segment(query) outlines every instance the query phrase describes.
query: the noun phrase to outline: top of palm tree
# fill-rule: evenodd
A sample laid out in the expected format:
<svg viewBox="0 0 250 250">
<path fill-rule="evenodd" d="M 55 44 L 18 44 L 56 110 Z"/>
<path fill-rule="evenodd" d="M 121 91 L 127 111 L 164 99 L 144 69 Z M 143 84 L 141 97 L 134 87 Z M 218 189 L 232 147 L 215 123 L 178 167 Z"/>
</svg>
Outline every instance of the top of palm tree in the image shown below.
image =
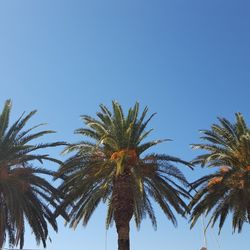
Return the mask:
<svg viewBox="0 0 250 250">
<path fill-rule="evenodd" d="M 152 146 L 167 140 L 157 140 L 141 144 L 141 143 L 152 131 L 152 129 L 145 131 L 146 128 L 149 122 L 153 117 L 157 113 L 153 113 L 150 117 L 145 120 L 148 111 L 148 107 L 145 107 L 141 115 L 139 117 L 139 104 L 137 101 L 134 107 L 129 109 L 127 116 L 125 116 L 121 106 L 117 101 L 112 101 L 113 113 L 107 107 L 102 104 L 100 106 L 101 111 L 97 113 L 99 120 L 87 115 L 82 115 L 81 117 L 88 128 L 81 128 L 76 130 L 75 133 L 83 135 L 89 137 L 93 139 L 104 146 L 108 151 L 113 152 L 118 151 L 124 149 L 137 149 L 137 154 L 140 154 L 145 151 Z M 70 149 L 74 149 L 71 146 Z"/>
<path fill-rule="evenodd" d="M 210 130 L 202 130 L 203 136 L 200 138 L 206 142 L 202 144 L 193 144 L 193 148 L 205 150 L 208 152 L 197 157 L 193 162 L 195 164 L 201 164 L 201 166 L 214 167 L 220 168 L 215 173 L 204 176 L 192 183 L 192 188 L 198 189 L 194 197 L 189 206 L 193 208 L 191 218 L 192 226 L 196 223 L 197 219 L 204 214 L 211 215 L 209 222 L 212 226 L 219 220 L 219 230 L 221 230 L 228 215 L 231 211 L 233 216 L 232 223 L 233 230 L 241 231 L 244 222 L 250 222 L 250 203 L 249 196 L 250 184 L 249 180 L 250 176 L 250 131 L 241 113 L 236 113 L 236 122 L 232 123 L 224 118 L 218 118 L 220 124 L 213 124 Z"/>
<path fill-rule="evenodd" d="M 61 207 L 69 208 L 70 226 L 75 227 L 81 219 L 86 224 L 100 201 L 108 202 L 108 210 L 106 222 L 107 228 L 114 219 L 114 214 L 123 203 L 124 192 L 132 207 L 127 210 L 133 209 L 132 213 L 138 226 L 145 215 L 148 214 L 154 226 L 156 226 L 156 221 L 150 199 L 155 200 L 160 206 L 169 219 L 176 225 L 176 219 L 174 214 L 172 208 L 178 213 L 183 215 L 186 209 L 185 203 L 181 197 L 189 198 L 189 195 L 181 185 L 187 185 L 187 181 L 182 173 L 174 164 L 179 163 L 190 166 L 189 163 L 178 158 L 164 154 L 152 154 L 142 155 L 148 149 L 166 140 L 160 140 L 144 141 L 153 129 L 146 130 L 149 122 L 155 114 L 155 113 L 146 118 L 148 110 L 146 106 L 139 115 L 139 104 L 137 101 L 134 106 L 128 110 L 127 116 L 125 115 L 119 103 L 113 100 L 112 105 L 113 110 L 111 112 L 105 105 L 100 105 L 101 111 L 97 113 L 97 119 L 83 114 L 82 119 L 87 127 L 78 129 L 75 132 L 90 139 L 90 141 L 85 140 L 69 145 L 64 151 L 65 153 L 74 152 L 74 154 L 66 160 L 59 170 L 58 176 L 65 179 L 60 188 L 65 194 L 65 199 Z M 124 191 L 125 185 L 129 192 Z M 119 183 L 124 183 L 122 189 Z"/>
<path fill-rule="evenodd" d="M 7 100 L 0 115 L 0 212 L 1 216 L 0 231 L 0 248 L 8 238 L 10 247 L 19 245 L 22 249 L 24 244 L 25 221 L 27 221 L 33 232 L 37 242 L 41 242 L 45 248 L 48 237 L 48 229 L 47 224 L 51 225 L 53 229 L 57 231 L 57 224 L 52 209 L 57 207 L 60 198 L 58 190 L 40 175 L 53 176 L 54 172 L 35 165 L 37 160 L 40 164 L 45 160 L 55 162 L 61 164 L 59 160 L 49 156 L 49 154 L 40 154 L 36 152 L 40 149 L 45 149 L 66 144 L 62 142 L 45 143 L 33 144 L 32 141 L 46 134 L 55 133 L 51 130 L 44 130 L 37 132 L 32 131 L 44 124 L 37 125 L 25 130 L 24 127 L 36 111 L 32 111 L 26 115 L 24 113 L 10 126 L 9 122 L 11 107 L 11 100 Z"/>
<path fill-rule="evenodd" d="M 56 133 L 52 130 L 45 130 L 37 132 L 30 134 L 33 130 L 41 126 L 45 125 L 45 123 L 42 123 L 23 131 L 26 124 L 30 119 L 37 111 L 35 109 L 26 115 L 23 113 L 10 127 L 9 124 L 10 112 L 12 107 L 12 103 L 10 99 L 5 102 L 5 104 L 2 112 L 0 115 L 0 161 L 8 161 L 8 164 L 16 165 L 18 164 L 27 163 L 28 161 L 37 160 L 41 162 L 45 160 L 53 161 L 60 164 L 62 162 L 54 158 L 50 158 L 48 154 L 33 154 L 34 151 L 45 148 L 58 146 L 65 145 L 65 142 L 46 143 L 42 143 L 35 145 L 29 144 L 29 142 L 42 136 L 46 134 Z"/>
<path fill-rule="evenodd" d="M 82 152 L 86 153 L 88 148 L 89 148 L 91 154 L 95 150 L 97 150 L 99 145 L 105 152 L 105 155 L 111 159 L 115 157 L 115 154 L 119 154 L 124 155 L 134 153 L 138 157 L 144 152 L 153 146 L 166 141 L 172 141 L 169 139 L 155 140 L 144 142 L 147 137 L 153 130 L 153 129 L 146 130 L 148 124 L 155 115 L 156 113 L 151 114 L 146 120 L 148 109 L 147 105 L 143 110 L 140 116 L 139 111 L 139 102 L 135 103 L 134 107 L 129 109 L 127 115 L 125 115 L 121 106 L 117 101 L 112 101 L 113 113 L 107 107 L 102 104 L 100 106 L 101 111 L 97 113 L 97 119 L 87 115 L 83 115 L 81 116 L 87 128 L 80 128 L 75 130 L 75 133 L 94 139 L 94 143 L 85 141 L 68 146 L 62 153 L 68 153 L 77 150 L 81 153 Z M 179 158 L 171 157 L 172 160 L 177 159 L 175 160 L 187 165 L 192 168 L 190 163 L 180 160 Z M 117 173 L 120 173 L 121 169 L 117 169 Z"/>
<path fill-rule="evenodd" d="M 250 165 L 250 131 L 241 113 L 236 113 L 236 123 L 234 124 L 229 121 L 225 118 L 218 118 L 220 124 L 214 124 L 211 126 L 211 130 L 203 130 L 199 131 L 204 135 L 200 138 L 209 143 L 199 144 L 193 144 L 192 148 L 196 149 L 200 149 L 208 151 L 208 153 L 199 156 L 192 162 L 195 164 L 200 164 L 203 166 L 213 167 L 228 166 L 233 168 L 235 166 L 243 168 Z"/>
</svg>

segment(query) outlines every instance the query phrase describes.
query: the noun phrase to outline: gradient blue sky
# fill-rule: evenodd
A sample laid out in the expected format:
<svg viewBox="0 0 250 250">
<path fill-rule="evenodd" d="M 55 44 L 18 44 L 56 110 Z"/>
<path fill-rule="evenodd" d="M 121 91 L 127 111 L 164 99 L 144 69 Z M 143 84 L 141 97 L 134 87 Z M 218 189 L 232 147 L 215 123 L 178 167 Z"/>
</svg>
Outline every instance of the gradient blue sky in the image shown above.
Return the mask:
<svg viewBox="0 0 250 250">
<path fill-rule="evenodd" d="M 158 112 L 151 125 L 155 130 L 152 134 L 152 138 L 170 138 L 175 140 L 154 148 L 156 152 L 165 152 L 190 161 L 198 152 L 191 151 L 189 144 L 199 141 L 198 129 L 207 128 L 221 115 L 233 121 L 235 112 L 241 111 L 250 124 L 249 96 L 250 64 L 250 0 L 158 0 L 154 1 L 144 0 L 70 0 L 16 0 L 6 1 L 0 0 L 0 100 L 1 106 L 8 97 L 13 100 L 13 120 L 24 111 L 38 109 L 38 113 L 31 123 L 49 122 L 48 128 L 58 130 L 57 134 L 48 136 L 47 140 L 66 140 L 72 142 L 79 140 L 79 136 L 73 135 L 73 130 L 82 126 L 79 116 L 83 114 L 95 115 L 100 102 L 110 106 L 111 100 L 118 100 L 126 109 L 137 101 L 143 106 L 148 105 L 151 112 Z M 144 221 L 139 233 L 131 223 L 131 250 L 183 250 L 199 250 L 202 245 L 202 231 L 200 223 L 190 232 L 188 222 L 180 218 L 178 228 L 173 227 L 160 210 L 156 210 L 158 217 L 158 231 L 154 231 L 148 220 Z M 86 228 L 79 226 L 75 231 L 64 227 L 62 219 L 59 221 L 60 229 L 58 234 L 51 233 L 53 242 L 47 246 L 48 250 L 84 249 L 89 250 L 105 250 L 105 207 L 100 205 Z M 245 226 L 242 234 L 233 234 L 228 220 L 219 238 L 217 234 L 217 228 L 208 233 L 209 249 L 219 249 L 215 239 L 219 240 L 221 250 L 249 250 L 249 226 Z M 107 250 L 116 250 L 116 234 L 114 226 L 108 233 Z M 205 172 L 201 170 L 194 171 L 184 170 L 189 180 L 193 180 Z M 27 230 L 25 248 L 38 248 Z M 60 149 L 51 151 L 51 155 L 59 157 Z M 47 166 L 53 168 L 57 166 Z"/>
</svg>

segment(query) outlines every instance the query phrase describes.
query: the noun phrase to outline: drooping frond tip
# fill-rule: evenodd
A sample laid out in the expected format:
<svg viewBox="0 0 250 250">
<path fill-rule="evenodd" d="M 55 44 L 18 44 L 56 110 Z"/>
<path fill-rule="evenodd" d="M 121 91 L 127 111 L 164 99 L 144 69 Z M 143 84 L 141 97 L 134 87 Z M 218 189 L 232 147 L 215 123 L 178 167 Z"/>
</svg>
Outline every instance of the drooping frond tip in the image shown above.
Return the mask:
<svg viewBox="0 0 250 250">
<path fill-rule="evenodd" d="M 6 101 L 4 105 L 4 107 L 0 115 L 0 136 L 2 137 L 5 132 L 6 128 L 7 129 L 9 122 L 9 117 L 11 109 L 12 104 L 11 99 L 10 99 L 6 100 Z"/>
<path fill-rule="evenodd" d="M 5 103 L 5 106 L 9 107 L 10 109 L 12 105 L 12 103 L 11 99 L 7 99 Z"/>
</svg>

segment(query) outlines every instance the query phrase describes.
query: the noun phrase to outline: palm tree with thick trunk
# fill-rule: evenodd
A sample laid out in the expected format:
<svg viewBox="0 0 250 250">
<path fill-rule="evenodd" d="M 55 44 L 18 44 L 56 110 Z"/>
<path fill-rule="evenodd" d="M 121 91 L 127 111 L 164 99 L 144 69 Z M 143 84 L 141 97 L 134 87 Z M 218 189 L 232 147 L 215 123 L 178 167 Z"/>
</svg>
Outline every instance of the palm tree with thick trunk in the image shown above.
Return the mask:
<svg viewBox="0 0 250 250">
<path fill-rule="evenodd" d="M 151 130 L 146 130 L 147 125 L 154 115 L 149 116 L 146 120 L 148 110 L 147 106 L 140 115 L 139 112 L 139 105 L 137 102 L 132 109 L 130 108 L 127 115 L 125 116 L 121 107 L 117 102 L 112 102 L 113 111 L 110 111 L 105 105 L 100 105 L 100 112 L 97 113 L 97 119 L 86 115 L 82 116 L 84 122 L 87 127 L 78 129 L 75 132 L 90 139 L 84 140 L 69 146 L 65 149 L 65 153 L 72 153 L 73 155 L 66 160 L 59 170 L 58 174 L 63 180 L 60 189 L 65 195 L 61 208 L 66 210 L 69 214 L 70 222 L 70 227 L 76 227 L 81 220 L 86 224 L 97 206 L 102 201 L 107 204 L 107 210 L 106 225 L 107 229 L 114 220 L 118 236 L 118 250 L 130 250 L 130 244 L 129 239 L 130 223 L 133 216 L 138 227 L 147 213 L 155 229 L 157 224 L 152 202 L 155 201 L 161 208 L 171 222 L 175 225 L 177 224 L 176 218 L 174 212 L 183 216 L 187 207 L 183 198 L 190 198 L 185 188 L 187 181 L 181 171 L 172 164 L 180 163 L 186 165 L 190 165 L 181 159 L 163 154 L 145 154 L 145 151 L 166 140 L 157 140 L 144 142 Z"/>
<path fill-rule="evenodd" d="M 46 134 L 53 133 L 53 131 L 45 130 L 37 132 L 32 131 L 43 124 L 24 130 L 25 125 L 36 112 L 35 110 L 26 115 L 24 114 L 9 127 L 9 119 L 11 108 L 11 101 L 7 100 L 0 115 L 0 247 L 1 249 L 8 238 L 10 247 L 18 246 L 23 249 L 24 241 L 24 234 L 26 225 L 29 225 L 38 244 L 41 242 L 45 248 L 48 237 L 48 223 L 57 232 L 57 224 L 53 212 L 59 202 L 58 190 L 52 186 L 43 176 L 53 176 L 54 173 L 40 166 L 35 162 L 43 163 L 44 160 L 59 163 L 61 162 L 45 154 L 40 154 L 37 152 L 40 148 L 43 150 L 63 144 L 59 142 L 53 143 L 46 143 L 32 144 L 32 140 L 37 139 Z"/>
<path fill-rule="evenodd" d="M 193 162 L 195 164 L 200 164 L 203 166 L 218 168 L 213 174 L 209 174 L 195 181 L 191 186 L 198 190 L 190 204 L 192 211 L 191 218 L 192 226 L 196 223 L 197 219 L 204 214 L 210 216 L 209 224 L 213 225 L 218 221 L 219 230 L 221 230 L 228 215 L 232 213 L 232 224 L 233 230 L 241 231 L 244 223 L 250 223 L 250 131 L 241 113 L 236 113 L 236 122 L 232 123 L 224 118 L 219 118 L 219 124 L 213 124 L 210 130 L 202 130 L 203 135 L 201 138 L 206 142 L 201 144 L 194 144 L 193 148 L 207 151 L 196 158 Z"/>
</svg>

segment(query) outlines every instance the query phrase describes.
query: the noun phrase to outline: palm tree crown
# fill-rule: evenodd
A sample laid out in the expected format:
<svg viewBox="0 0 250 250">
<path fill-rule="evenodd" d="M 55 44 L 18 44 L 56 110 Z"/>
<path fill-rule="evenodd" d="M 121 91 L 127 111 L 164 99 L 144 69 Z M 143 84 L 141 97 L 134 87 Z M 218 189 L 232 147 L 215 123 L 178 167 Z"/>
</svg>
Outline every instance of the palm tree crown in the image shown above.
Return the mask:
<svg viewBox="0 0 250 250">
<path fill-rule="evenodd" d="M 241 232 L 244 222 L 250 222 L 250 131 L 245 122 L 242 114 L 236 112 L 236 123 L 233 124 L 224 118 L 219 118 L 220 125 L 215 124 L 211 126 L 211 130 L 202 130 L 203 135 L 201 138 L 208 143 L 202 144 L 194 144 L 192 148 L 205 150 L 208 152 L 197 157 L 193 162 L 202 166 L 215 167 L 220 167 L 214 174 L 206 175 L 193 183 L 193 188 L 200 188 L 189 206 L 193 208 L 192 215 L 192 226 L 203 213 L 206 214 L 211 213 L 211 218 L 209 222 L 213 225 L 219 220 L 219 229 L 220 231 L 229 213 L 232 213 L 232 228 Z"/>
<path fill-rule="evenodd" d="M 26 124 L 36 111 L 32 111 L 28 115 L 24 116 L 24 114 L 15 122 L 9 128 L 9 117 L 11 109 L 11 101 L 7 100 L 0 116 L 0 249 L 3 245 L 8 237 L 10 247 L 19 246 L 23 249 L 24 241 L 25 221 L 27 221 L 33 232 L 38 244 L 41 240 L 45 248 L 48 235 L 47 222 L 51 225 L 53 229 L 57 231 L 57 224 L 50 207 L 56 207 L 56 200 L 59 201 L 58 192 L 53 186 L 40 175 L 53 175 L 53 172 L 40 167 L 35 167 L 34 159 L 41 163 L 45 160 L 61 163 L 57 160 L 50 157 L 46 154 L 36 154 L 37 149 L 44 149 L 61 145 L 61 142 L 33 145 L 29 142 L 53 131 L 50 130 L 31 133 L 31 131 L 41 125 L 36 126 L 26 130 L 22 130 Z M 56 199 L 53 201 L 52 196 Z"/>
<path fill-rule="evenodd" d="M 65 180 L 60 187 L 65 194 L 65 199 L 61 207 L 68 208 L 71 227 L 76 227 L 81 220 L 86 224 L 97 206 L 102 201 L 107 203 L 108 208 L 106 220 L 107 229 L 114 220 L 115 222 L 118 234 L 118 243 L 119 249 L 129 249 L 129 222 L 133 216 L 138 227 L 147 213 L 154 227 L 156 227 L 156 219 L 153 208 L 151 203 L 152 199 L 158 203 L 164 212 L 174 225 L 176 225 L 176 220 L 173 209 L 182 216 L 187 208 L 182 198 L 187 198 L 188 194 L 183 187 L 187 182 L 183 174 L 171 162 L 176 163 L 180 163 L 188 165 L 188 163 L 177 158 L 163 154 L 154 154 L 142 155 L 146 150 L 155 145 L 165 140 L 159 140 L 143 142 L 152 130 L 145 130 L 149 122 L 155 114 L 146 119 L 148 108 L 144 109 L 141 115 L 139 115 L 139 105 L 137 102 L 133 108 L 129 109 L 127 116 L 125 116 L 121 107 L 117 102 L 113 102 L 113 112 L 103 105 L 100 106 L 101 111 L 97 113 L 97 119 L 84 115 L 82 118 L 87 128 L 76 129 L 76 133 L 87 137 L 93 140 L 87 141 L 85 140 L 67 147 L 65 153 L 76 152 L 62 166 L 57 174 Z"/>
</svg>

